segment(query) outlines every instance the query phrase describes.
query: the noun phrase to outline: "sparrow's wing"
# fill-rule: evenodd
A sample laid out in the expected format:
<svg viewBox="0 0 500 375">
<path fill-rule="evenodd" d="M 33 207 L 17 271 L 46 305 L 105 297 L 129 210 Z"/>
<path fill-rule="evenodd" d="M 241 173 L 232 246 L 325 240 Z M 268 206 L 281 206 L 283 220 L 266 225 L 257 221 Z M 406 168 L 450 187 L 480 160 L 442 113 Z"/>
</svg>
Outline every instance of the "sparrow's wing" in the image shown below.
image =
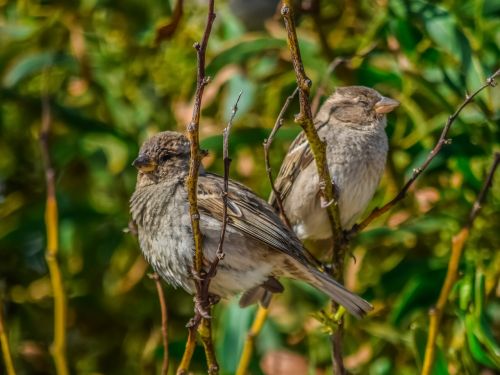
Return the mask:
<svg viewBox="0 0 500 375">
<path fill-rule="evenodd" d="M 372 309 L 371 305 L 360 297 L 349 291 L 330 276 L 314 267 L 317 262 L 302 246 L 297 238 L 280 220 L 270 205 L 258 197 L 251 191 L 242 185 L 230 180 L 228 198 L 228 225 L 234 229 L 240 231 L 246 236 L 262 243 L 269 247 L 288 255 L 297 262 L 291 266 L 292 272 L 298 272 L 299 278 L 307 282 L 321 290 L 333 299 L 344 306 L 355 316 L 360 317 Z M 223 179 L 219 176 L 207 174 L 199 176 L 198 195 L 198 203 L 201 214 L 209 216 L 221 222 L 223 215 L 223 206 L 221 194 L 223 190 Z M 243 304 L 253 301 L 257 298 L 263 299 L 265 304 L 267 292 L 263 294 L 260 286 L 254 295 L 246 295 L 243 299 Z"/>
<path fill-rule="evenodd" d="M 230 180 L 228 196 L 228 225 L 240 231 L 246 235 L 274 249 L 278 250 L 291 256 L 303 264 L 307 263 L 318 264 L 314 257 L 307 252 L 295 235 L 281 221 L 271 206 L 243 185 Z M 223 218 L 223 203 L 222 199 L 223 185 L 223 177 L 207 173 L 198 177 L 198 204 L 200 212 L 221 222 Z"/>
<path fill-rule="evenodd" d="M 290 146 L 288 151 L 283 161 L 278 175 L 275 181 L 275 188 L 280 194 L 281 199 L 285 200 L 289 193 L 299 173 L 314 162 L 314 157 L 310 148 L 304 132 L 300 132 L 298 136 L 294 140 Z M 276 197 L 272 191 L 269 200 L 270 204 L 277 208 Z M 318 132 L 325 126 L 327 126 L 328 122 L 317 122 L 315 125 Z"/>
</svg>

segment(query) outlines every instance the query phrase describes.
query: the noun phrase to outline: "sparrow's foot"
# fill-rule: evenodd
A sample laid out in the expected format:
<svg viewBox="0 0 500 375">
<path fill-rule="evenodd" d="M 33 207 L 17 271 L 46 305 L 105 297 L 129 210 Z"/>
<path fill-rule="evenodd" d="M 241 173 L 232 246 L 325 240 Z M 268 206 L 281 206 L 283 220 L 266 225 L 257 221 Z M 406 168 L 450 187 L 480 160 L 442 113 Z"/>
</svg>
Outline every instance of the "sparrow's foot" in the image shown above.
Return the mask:
<svg viewBox="0 0 500 375">
<path fill-rule="evenodd" d="M 210 305 L 211 306 L 215 305 L 220 302 L 221 298 L 221 297 L 215 294 L 213 294 L 209 293 L 208 297 L 208 301 Z"/>
<path fill-rule="evenodd" d="M 193 268 L 191 271 L 192 277 L 197 281 L 204 281 L 206 278 L 206 272 L 203 270 L 202 270 L 199 272 L 197 271 Z"/>
<path fill-rule="evenodd" d="M 199 314 L 202 317 L 206 319 L 211 319 L 211 316 L 209 312 L 209 307 L 205 301 L 195 296 L 194 299 L 194 306 L 195 314 Z"/>
</svg>

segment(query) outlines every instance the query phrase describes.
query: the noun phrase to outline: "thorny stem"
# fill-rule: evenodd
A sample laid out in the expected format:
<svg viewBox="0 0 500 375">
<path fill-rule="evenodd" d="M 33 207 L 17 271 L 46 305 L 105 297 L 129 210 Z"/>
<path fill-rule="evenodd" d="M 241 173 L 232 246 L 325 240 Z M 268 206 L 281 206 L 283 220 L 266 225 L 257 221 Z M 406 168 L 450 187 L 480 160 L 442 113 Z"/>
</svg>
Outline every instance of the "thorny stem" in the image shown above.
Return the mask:
<svg viewBox="0 0 500 375">
<path fill-rule="evenodd" d="M 54 361 L 57 375 L 69 375 L 66 356 L 66 318 L 67 314 L 66 297 L 63 285 L 62 276 L 57 257 L 59 248 L 58 229 L 58 212 L 56 196 L 55 179 L 55 172 L 52 166 L 49 148 L 49 139 L 52 123 L 52 116 L 49 98 L 44 88 L 42 94 L 42 122 L 39 140 L 43 164 L 45 172 L 46 188 L 46 202 L 45 219 L 47 242 L 45 256 L 48 266 L 54 300 L 54 338 L 51 350 Z"/>
<path fill-rule="evenodd" d="M 168 340 L 168 312 L 160 277 L 156 272 L 148 276 L 155 281 L 161 312 L 161 327 L 164 351 L 163 358 L 161 374 L 166 375 L 168 374 L 169 363 Z"/>
<path fill-rule="evenodd" d="M 500 161 L 500 153 L 496 152 L 494 156 L 494 159 L 486 179 L 478 196 L 471 209 L 466 223 L 457 235 L 452 238 L 451 254 L 445 279 L 437 302 L 434 308 L 429 311 L 430 320 L 429 325 L 429 332 L 421 375 L 430 375 L 434 364 L 436 341 L 442 316 L 451 290 L 457 279 L 460 260 L 463 252 L 464 246 L 468 238 L 475 219 L 478 215 L 487 195 L 488 191 L 492 184 L 493 177 Z"/>
<path fill-rule="evenodd" d="M 449 116 L 446 122 L 438 141 L 425 160 L 420 167 L 414 169 L 412 176 L 394 198 L 383 206 L 379 208 L 375 208 L 361 223 L 357 224 L 350 229 L 348 233 L 351 236 L 365 229 L 372 221 L 388 211 L 404 198 L 410 188 L 416 180 L 424 171 L 445 145 L 451 143 L 451 139 L 447 138 L 451 127 L 461 112 L 467 105 L 471 103 L 476 96 L 487 87 L 495 87 L 496 83 L 495 78 L 500 75 L 500 69 L 499 69 L 487 78 L 484 84 L 477 89 L 471 94 L 466 94 L 465 99 L 453 114 Z"/>
<path fill-rule="evenodd" d="M 3 310 L 2 312 L 3 306 L 1 298 L 0 301 L 0 345 L 7 375 L 16 375 L 11 355 L 10 347 L 3 319 Z"/>
<path fill-rule="evenodd" d="M 309 97 L 311 83 L 310 79 L 306 76 L 301 58 L 294 20 L 293 11 L 291 0 L 283 0 L 281 11 L 287 33 L 288 44 L 291 54 L 299 92 L 300 111 L 295 120 L 302 128 L 306 136 L 314 158 L 318 172 L 321 197 L 323 205 L 327 207 L 327 213 L 330 221 L 334 248 L 332 258 L 333 268 L 333 275 L 338 281 L 342 282 L 344 254 L 348 245 L 343 236 L 337 199 L 335 195 L 335 185 L 330 175 L 327 163 L 325 142 L 320 139 L 314 125 Z M 337 328 L 331 337 L 332 345 L 332 361 L 337 374 L 343 374 L 342 348 L 343 320 L 339 319 Z M 332 300 L 332 307 L 335 311 L 339 306 Z"/>
</svg>

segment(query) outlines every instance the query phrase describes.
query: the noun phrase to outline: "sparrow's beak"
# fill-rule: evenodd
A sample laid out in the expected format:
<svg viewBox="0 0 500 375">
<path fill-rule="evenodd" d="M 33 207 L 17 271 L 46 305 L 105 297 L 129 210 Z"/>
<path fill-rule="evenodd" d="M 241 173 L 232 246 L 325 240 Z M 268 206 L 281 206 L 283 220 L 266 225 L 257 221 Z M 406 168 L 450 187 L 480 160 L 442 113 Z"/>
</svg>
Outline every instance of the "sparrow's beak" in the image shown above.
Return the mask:
<svg viewBox="0 0 500 375">
<path fill-rule="evenodd" d="M 139 154 L 139 156 L 134 160 L 135 161 L 131 164 L 140 171 L 144 173 L 148 173 L 153 171 L 157 168 L 157 163 L 153 160 L 150 159 L 147 155 L 143 154 Z"/>
<path fill-rule="evenodd" d="M 385 114 L 390 112 L 400 105 L 400 103 L 396 100 L 387 97 L 383 97 L 374 105 L 374 109 L 376 113 L 381 114 Z"/>
</svg>

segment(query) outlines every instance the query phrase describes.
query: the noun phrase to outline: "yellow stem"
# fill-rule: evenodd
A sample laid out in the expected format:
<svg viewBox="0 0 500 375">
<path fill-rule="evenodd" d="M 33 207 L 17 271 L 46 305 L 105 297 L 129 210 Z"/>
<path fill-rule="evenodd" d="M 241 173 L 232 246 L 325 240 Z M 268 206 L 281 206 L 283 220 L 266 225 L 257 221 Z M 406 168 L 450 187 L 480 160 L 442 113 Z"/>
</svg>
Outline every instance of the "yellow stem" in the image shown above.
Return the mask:
<svg viewBox="0 0 500 375">
<path fill-rule="evenodd" d="M 2 311 L 2 306 L 0 303 L 0 345 L 2 350 L 2 354 L 4 361 L 6 370 L 8 375 L 16 375 L 12 360 L 10 348 L 5 328 L 3 320 Z"/>
<path fill-rule="evenodd" d="M 66 352 L 66 298 L 63 285 L 62 277 L 57 258 L 58 250 L 58 214 L 57 203 L 54 195 L 50 194 L 47 196 L 45 219 L 47 236 L 47 245 L 45 257 L 48 265 L 54 300 L 54 338 L 51 351 L 55 364 L 57 375 L 69 375 L 67 364 L 65 350 Z"/>
<path fill-rule="evenodd" d="M 248 333 L 240 359 L 236 373 L 236 375 L 245 375 L 247 371 L 253 352 L 255 339 L 258 335 L 262 329 L 267 317 L 268 313 L 268 309 L 259 305 L 257 313 L 251 328 Z"/>
</svg>

